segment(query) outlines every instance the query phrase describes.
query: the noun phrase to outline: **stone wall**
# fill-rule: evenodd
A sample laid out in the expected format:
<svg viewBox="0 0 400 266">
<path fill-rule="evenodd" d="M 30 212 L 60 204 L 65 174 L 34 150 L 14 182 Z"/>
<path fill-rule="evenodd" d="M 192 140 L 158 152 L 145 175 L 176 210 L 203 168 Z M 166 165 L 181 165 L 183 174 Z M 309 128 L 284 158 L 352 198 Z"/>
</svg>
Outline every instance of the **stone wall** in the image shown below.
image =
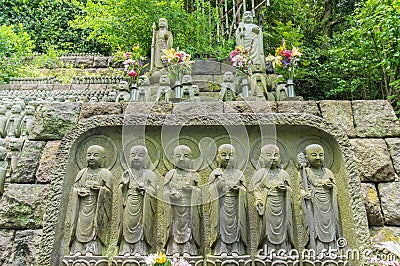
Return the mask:
<svg viewBox="0 0 400 266">
<path fill-rule="evenodd" d="M 152 104 L 151 112 L 159 114 L 177 114 L 200 113 L 202 109 L 209 112 L 213 110 L 226 113 L 305 113 L 321 117 L 335 125 L 349 137 L 355 156 L 364 194 L 364 199 L 373 243 L 388 240 L 393 240 L 400 236 L 400 198 L 399 194 L 400 186 L 400 125 L 388 101 L 291 101 L 274 103 L 268 102 L 236 102 L 224 103 L 218 102 L 208 103 Z M 36 110 L 34 126 L 29 140 L 25 140 L 22 150 L 19 156 L 16 170 L 7 179 L 4 193 L 0 200 L 0 265 L 35 265 L 42 231 L 42 219 L 44 214 L 52 173 L 57 167 L 54 163 L 60 142 L 63 136 L 81 120 L 99 115 L 123 114 L 127 104 L 111 103 L 59 103 L 57 104 L 45 104 Z"/>
</svg>

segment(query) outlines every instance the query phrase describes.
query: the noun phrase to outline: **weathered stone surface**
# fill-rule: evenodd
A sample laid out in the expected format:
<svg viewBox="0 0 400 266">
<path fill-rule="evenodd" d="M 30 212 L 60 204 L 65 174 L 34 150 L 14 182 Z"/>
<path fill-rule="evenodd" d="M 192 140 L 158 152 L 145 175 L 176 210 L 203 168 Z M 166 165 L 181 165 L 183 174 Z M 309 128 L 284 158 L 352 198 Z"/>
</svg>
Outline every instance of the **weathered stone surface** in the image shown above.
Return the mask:
<svg viewBox="0 0 400 266">
<path fill-rule="evenodd" d="M 378 189 L 381 201 L 381 205 L 383 213 L 385 225 L 393 225 L 400 226 L 400 210 L 399 206 L 400 200 L 400 193 L 399 195 L 400 187 L 400 182 L 392 182 L 388 183 L 382 183 L 378 184 Z"/>
<path fill-rule="evenodd" d="M 183 103 L 178 103 L 173 105 L 173 109 L 172 112 L 174 114 L 187 114 L 185 115 L 196 114 L 205 115 L 212 114 L 223 113 L 223 103 L 221 102 L 210 102 L 206 103 L 198 102 L 200 103 L 181 102 Z"/>
<path fill-rule="evenodd" d="M 45 203 L 49 189 L 48 185 L 18 184 L 9 184 L 3 196 L 0 201 L 0 228 L 11 229 L 37 229 L 42 227 L 42 219 L 45 209 Z"/>
<path fill-rule="evenodd" d="M 43 151 L 43 149 L 46 143 L 43 141 L 30 141 L 25 141 L 17 163 L 16 170 L 12 172 L 11 178 L 11 182 L 18 183 L 35 183 L 35 174 L 39 165 L 39 161 Z"/>
<path fill-rule="evenodd" d="M 50 183 L 51 179 L 51 177 L 56 166 L 55 164 L 56 156 L 60 143 L 60 141 L 50 141 L 48 142 L 47 142 L 40 160 L 38 169 L 36 175 L 36 180 L 40 183 Z"/>
<path fill-rule="evenodd" d="M 370 227 L 371 240 L 371 244 L 373 245 L 378 244 L 382 242 L 389 241 L 394 241 L 398 242 L 400 235 L 400 227 L 386 226 L 382 227 Z"/>
<path fill-rule="evenodd" d="M 5 229 L 7 230 L 0 230 L 0 265 L 9 265 L 11 264 L 7 264 L 12 254 L 12 250 L 13 246 L 15 231 L 13 230 L 9 230 Z"/>
<path fill-rule="evenodd" d="M 75 63 L 75 67 L 78 67 L 89 68 L 93 66 L 94 58 L 92 57 L 77 57 Z"/>
<path fill-rule="evenodd" d="M 61 139 L 78 121 L 81 104 L 79 103 L 48 103 L 42 105 L 36 110 L 35 114 L 35 118 L 29 138 L 39 140 L 48 140 Z"/>
<path fill-rule="evenodd" d="M 280 101 L 282 102 L 277 102 L 277 109 L 278 113 L 304 113 L 313 115 L 317 116 L 321 116 L 321 115 L 316 102 L 314 101 Z"/>
<path fill-rule="evenodd" d="M 110 57 L 99 56 L 95 56 L 93 62 L 93 67 L 97 67 L 102 68 L 108 67 L 110 62 Z"/>
<path fill-rule="evenodd" d="M 350 137 L 355 137 L 355 131 L 354 127 L 352 110 L 350 101 L 340 101 L 326 100 L 319 103 L 321 111 L 323 119 L 324 118 L 336 126 L 340 129 L 344 131 L 344 133 Z"/>
<path fill-rule="evenodd" d="M 131 102 L 127 104 L 123 104 L 123 108 L 124 112 L 125 115 L 150 114 L 150 113 L 155 114 L 171 114 L 173 108 L 173 104 L 171 103 L 167 103 L 157 102 L 153 103 L 139 102 Z"/>
<path fill-rule="evenodd" d="M 64 65 L 70 65 L 74 66 L 75 65 L 76 57 L 68 56 L 63 56 L 61 57 L 60 58 L 60 59 Z"/>
<path fill-rule="evenodd" d="M 352 104 L 354 118 L 354 122 L 356 133 L 358 137 L 393 137 L 400 136 L 400 123 L 396 116 L 392 107 L 388 101 L 384 100 L 375 100 L 373 101 L 370 100 L 366 101 L 353 101 Z"/>
<path fill-rule="evenodd" d="M 71 88 L 71 84 L 54 84 L 54 90 L 69 90 Z"/>
<path fill-rule="evenodd" d="M 16 231 L 15 240 L 13 248 L 12 255 L 7 265 L 36 265 L 37 257 L 38 259 L 39 247 L 41 238 L 42 230 L 27 230 L 23 231 Z"/>
<path fill-rule="evenodd" d="M 120 103 L 110 103 L 101 102 L 97 103 L 83 103 L 82 105 L 80 114 L 79 119 L 89 118 L 89 117 L 97 115 L 121 114 L 122 108 Z"/>
<path fill-rule="evenodd" d="M 381 209 L 379 197 L 374 183 L 362 183 L 361 185 L 362 187 L 364 199 L 364 203 L 366 208 L 368 221 L 369 226 L 383 226 L 384 223 Z"/>
<path fill-rule="evenodd" d="M 224 105 L 224 113 L 275 113 L 276 111 L 276 103 L 274 102 L 260 101 L 234 101 L 232 102 L 225 102 Z"/>
<path fill-rule="evenodd" d="M 87 89 L 94 90 L 104 90 L 108 87 L 107 86 L 106 84 L 89 84 L 89 88 Z"/>
<path fill-rule="evenodd" d="M 222 73 L 221 72 L 221 63 L 216 61 L 210 60 L 196 60 L 194 64 L 192 66 L 192 71 L 193 75 L 216 74 Z"/>
<path fill-rule="evenodd" d="M 355 161 L 356 161 L 360 176 L 362 182 L 380 182 L 393 181 L 396 176 L 393 168 L 388 149 L 386 143 L 383 139 L 351 139 L 350 141 L 353 147 L 355 155 Z"/>
<path fill-rule="evenodd" d="M 89 85 L 90 84 L 71 84 L 71 90 L 84 90 L 88 89 Z"/>
<path fill-rule="evenodd" d="M 394 168 L 399 176 L 400 174 L 400 138 L 389 138 L 385 140 L 388 145 L 390 154 L 393 164 Z"/>
</svg>

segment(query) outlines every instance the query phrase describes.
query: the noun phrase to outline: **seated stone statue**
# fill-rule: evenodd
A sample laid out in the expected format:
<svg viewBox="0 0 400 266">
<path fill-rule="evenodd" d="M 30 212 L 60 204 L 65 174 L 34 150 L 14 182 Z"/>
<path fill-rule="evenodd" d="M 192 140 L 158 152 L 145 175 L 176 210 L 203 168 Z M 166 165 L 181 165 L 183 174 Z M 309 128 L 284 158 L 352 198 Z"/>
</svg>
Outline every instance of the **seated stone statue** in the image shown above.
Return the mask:
<svg viewBox="0 0 400 266">
<path fill-rule="evenodd" d="M 272 92 L 272 81 L 263 69 L 261 64 L 260 63 L 256 63 L 253 65 L 253 69 L 251 77 L 251 95 L 258 97 L 263 98 L 265 97 L 268 101 L 271 97 L 272 102 L 274 99 L 275 101 L 274 97 L 271 92 Z"/>
<path fill-rule="evenodd" d="M 119 91 L 116 100 L 116 102 L 128 102 L 130 100 L 129 85 L 127 81 L 120 81 L 119 86 Z"/>
<path fill-rule="evenodd" d="M 11 114 L 7 122 L 6 127 L 6 137 L 10 138 L 11 137 L 17 137 L 17 139 L 20 135 L 20 126 L 22 119 L 21 111 L 22 111 L 21 107 L 18 105 L 13 105 L 11 108 Z"/>
<path fill-rule="evenodd" d="M 240 46 L 244 49 L 249 51 L 249 56 L 253 63 L 257 63 L 261 64 L 262 69 L 265 69 L 265 64 L 263 42 L 263 36 L 262 29 L 257 25 L 253 24 L 253 17 L 251 11 L 246 11 L 243 15 L 242 22 L 240 22 L 235 34 L 236 36 L 236 46 Z"/>
<path fill-rule="evenodd" d="M 157 91 L 156 102 L 170 102 L 171 98 L 171 93 L 172 91 L 170 85 L 170 78 L 167 76 L 169 75 L 161 75 L 159 81 L 159 87 Z"/>
<path fill-rule="evenodd" d="M 5 105 L 0 105 L 0 136 L 1 138 L 5 138 L 6 136 L 6 126 L 8 119 L 7 114 L 6 116 L 7 108 Z"/>
<path fill-rule="evenodd" d="M 177 98 L 186 99 L 189 101 L 193 102 L 194 100 L 195 93 L 194 88 L 192 84 L 192 77 L 189 75 L 184 75 L 182 79 L 182 84 L 181 95 Z"/>
<path fill-rule="evenodd" d="M 146 102 L 150 102 L 151 89 L 150 88 L 150 81 L 148 77 L 144 75 L 143 75 L 139 77 L 138 88 L 133 90 L 132 101 L 139 101 Z"/>
<path fill-rule="evenodd" d="M 246 196 L 247 184 L 244 176 L 242 172 L 235 168 L 234 157 L 235 159 L 235 148 L 229 144 L 223 144 L 218 149 L 217 160 L 219 167 L 213 170 L 209 177 L 210 190 L 210 213 L 211 235 L 211 247 L 213 255 L 242 255 L 246 254 L 247 248 L 247 200 Z"/>
<path fill-rule="evenodd" d="M 23 139 L 12 137 L 6 139 L 7 143 L 6 142 L 7 150 L 7 160 L 10 166 L 9 172 L 10 171 L 9 175 L 11 175 L 16 169 L 18 164 L 18 160 L 24 143 L 24 139 Z"/>
<path fill-rule="evenodd" d="M 337 249 L 337 241 L 342 235 L 340 222 L 338 202 L 338 192 L 333 173 L 328 169 L 323 167 L 324 157 L 324 151 L 323 147 L 317 144 L 311 144 L 306 147 L 304 154 L 299 154 L 299 160 L 301 171 L 303 206 L 304 219 L 306 224 L 307 240 L 306 248 L 315 250 L 317 254 L 330 249 Z"/>
<path fill-rule="evenodd" d="M 260 167 L 253 176 L 251 188 L 254 192 L 256 209 L 259 216 L 259 231 L 260 235 L 258 248 L 263 250 L 265 254 L 270 254 L 274 249 L 276 253 L 280 248 L 288 251 L 293 248 L 292 213 L 292 202 L 290 181 L 289 174 L 284 170 L 279 167 L 280 159 L 280 155 L 279 148 L 275 145 L 269 144 L 262 147 L 259 162 Z"/>
<path fill-rule="evenodd" d="M 150 251 L 154 250 L 156 242 L 155 225 L 155 218 L 157 214 L 156 202 L 155 198 L 157 185 L 157 178 L 154 172 L 148 169 L 150 161 L 146 147 L 140 145 L 132 147 L 130 151 L 130 168 L 123 173 L 120 188 L 122 192 L 123 207 L 122 220 L 122 234 L 119 254 L 127 256 L 134 255 L 148 255 Z"/>
<path fill-rule="evenodd" d="M 117 96 L 117 92 L 113 90 L 109 92 L 107 96 L 107 102 L 116 102 Z"/>
<path fill-rule="evenodd" d="M 197 255 L 199 247 L 201 243 L 200 231 L 201 211 L 201 191 L 198 185 L 200 178 L 198 174 L 193 169 L 193 162 L 191 158 L 191 151 L 189 147 L 184 145 L 179 145 L 174 150 L 173 162 L 176 168 L 169 171 L 165 176 L 164 195 L 165 199 L 164 214 L 165 223 L 164 230 L 165 241 L 163 242 L 166 249 L 166 255 L 172 255 L 176 254 L 183 255 Z"/>
<path fill-rule="evenodd" d="M 33 125 L 34 119 L 35 107 L 31 105 L 27 105 L 25 109 L 25 114 L 22 120 L 20 132 L 21 132 L 21 137 L 27 137 Z"/>
<path fill-rule="evenodd" d="M 151 66 L 151 70 L 164 68 L 164 65 L 161 59 L 162 55 L 164 54 L 163 51 L 164 49 L 167 50 L 173 47 L 173 37 L 172 33 L 168 30 L 168 23 L 167 19 L 163 18 L 159 19 L 158 27 L 159 25 L 159 30 L 155 31 L 155 22 L 153 25 L 153 34 L 152 45 Z"/>
<path fill-rule="evenodd" d="M 227 101 L 235 101 L 236 99 L 237 92 L 236 91 L 236 86 L 234 80 L 234 78 L 232 72 L 228 72 L 230 71 L 224 73 L 223 81 L 221 84 L 221 90 L 219 94 L 219 100 L 224 102 Z"/>
<path fill-rule="evenodd" d="M 3 195 L 5 182 L 7 172 L 8 164 L 7 159 L 6 161 L 7 152 L 5 147 L 1 146 L 0 147 L 0 196 L 2 196 Z"/>
<path fill-rule="evenodd" d="M 285 85 L 286 84 L 278 84 L 275 92 L 275 97 L 276 101 L 281 101 L 288 97 L 287 93 L 287 89 Z"/>
<path fill-rule="evenodd" d="M 110 171 L 104 167 L 104 163 L 106 152 L 102 146 L 97 145 L 93 145 L 88 148 L 86 156 L 87 163 L 87 167 L 80 170 L 76 177 L 71 199 L 71 220 L 73 224 L 71 232 L 70 254 L 77 256 L 84 255 L 88 256 L 97 255 L 102 255 L 102 248 L 107 244 L 111 217 L 111 206 L 112 198 L 111 185 L 112 175 Z"/>
</svg>

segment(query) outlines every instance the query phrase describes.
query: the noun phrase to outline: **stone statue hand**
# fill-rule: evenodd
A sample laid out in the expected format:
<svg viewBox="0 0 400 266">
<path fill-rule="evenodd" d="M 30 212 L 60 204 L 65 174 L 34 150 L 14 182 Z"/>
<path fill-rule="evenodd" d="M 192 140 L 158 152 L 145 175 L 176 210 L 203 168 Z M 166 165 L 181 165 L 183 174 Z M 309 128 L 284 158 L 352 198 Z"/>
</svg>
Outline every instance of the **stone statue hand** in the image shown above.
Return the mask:
<svg viewBox="0 0 400 266">
<path fill-rule="evenodd" d="M 286 186 L 282 183 L 279 183 L 277 186 L 277 190 L 284 191 L 286 190 Z"/>
<path fill-rule="evenodd" d="M 193 187 L 189 184 L 191 183 L 187 182 L 183 185 L 182 189 L 186 191 L 189 191 L 193 189 Z"/>
<path fill-rule="evenodd" d="M 232 185 L 231 188 L 231 190 L 236 191 L 239 189 L 238 185 Z"/>
<path fill-rule="evenodd" d="M 94 181 L 92 182 L 91 182 L 89 186 L 91 188 L 89 189 L 95 190 L 99 190 L 101 186 L 100 183 L 99 183 L 95 181 Z"/>
<path fill-rule="evenodd" d="M 182 195 L 181 194 L 181 193 L 175 190 L 173 191 L 171 191 L 170 196 L 172 199 L 180 199 Z"/>
<path fill-rule="evenodd" d="M 332 188 L 333 187 L 333 183 L 329 180 L 328 180 L 324 182 L 323 185 L 324 187 L 328 188 Z"/>
<path fill-rule="evenodd" d="M 83 187 L 81 188 L 79 188 L 77 192 L 80 197 L 86 197 L 90 195 L 90 194 L 89 190 Z"/>
<path fill-rule="evenodd" d="M 252 32 L 256 33 L 257 35 L 260 31 L 260 28 L 257 26 L 252 28 Z"/>
<path fill-rule="evenodd" d="M 307 192 L 303 190 L 301 190 L 301 194 L 304 199 L 311 199 L 311 194 L 308 190 Z"/>
<path fill-rule="evenodd" d="M 259 215 L 263 215 L 264 213 L 264 206 L 261 201 L 257 201 L 256 208 Z"/>
</svg>

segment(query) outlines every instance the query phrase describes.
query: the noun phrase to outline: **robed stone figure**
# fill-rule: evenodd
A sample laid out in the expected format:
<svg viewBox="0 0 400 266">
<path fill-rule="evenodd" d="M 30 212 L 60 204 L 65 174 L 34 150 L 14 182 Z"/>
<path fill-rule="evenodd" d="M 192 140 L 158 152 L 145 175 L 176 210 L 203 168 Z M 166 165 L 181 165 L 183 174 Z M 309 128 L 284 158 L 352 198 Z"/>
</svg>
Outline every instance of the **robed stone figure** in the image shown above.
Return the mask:
<svg viewBox="0 0 400 266">
<path fill-rule="evenodd" d="M 164 193 L 165 204 L 164 205 L 164 217 L 165 222 L 164 231 L 164 245 L 167 255 L 198 255 L 198 250 L 201 243 L 200 229 L 201 213 L 201 191 L 198 185 L 200 177 L 193 169 L 193 162 L 191 156 L 191 151 L 189 147 L 184 145 L 179 145 L 174 150 L 173 161 L 175 168 L 169 171 L 165 176 Z"/>
<path fill-rule="evenodd" d="M 269 144 L 262 147 L 259 162 L 259 168 L 255 173 L 252 180 L 251 189 L 254 193 L 256 209 L 259 216 L 259 243 L 258 248 L 263 250 L 267 255 L 274 251 L 277 252 L 281 249 L 290 250 L 293 248 L 292 213 L 292 192 L 289 175 L 286 171 L 280 168 L 280 155 L 279 148 L 275 145 Z"/>
<path fill-rule="evenodd" d="M 231 144 L 223 144 L 218 148 L 217 161 L 219 168 L 214 169 L 209 176 L 210 192 L 209 196 L 211 201 L 210 206 L 211 241 L 210 245 L 214 255 L 241 255 L 246 254 L 247 248 L 247 203 L 246 194 L 247 184 L 243 173 L 234 167 L 235 149 Z"/>
<path fill-rule="evenodd" d="M 107 244 L 110 226 L 111 216 L 111 206 L 112 198 L 111 185 L 112 175 L 110 171 L 104 167 L 104 162 L 106 153 L 103 147 L 98 145 L 93 145 L 88 148 L 86 156 L 87 162 L 87 167 L 79 171 L 76 177 L 71 200 L 71 220 L 73 224 L 71 232 L 70 254 L 78 256 L 83 255 L 89 256 L 102 254 L 102 247 Z"/>
<path fill-rule="evenodd" d="M 299 154 L 299 160 L 301 169 L 302 185 L 303 207 L 307 238 L 306 248 L 315 250 L 317 254 L 332 249 L 337 249 L 337 241 L 342 235 L 339 217 L 338 197 L 338 192 L 333 173 L 328 169 L 323 167 L 324 157 L 324 151 L 323 147 L 317 144 L 310 144 L 305 149 L 305 154 Z"/>
<path fill-rule="evenodd" d="M 155 249 L 155 218 L 157 213 L 155 195 L 156 197 L 157 178 L 154 172 L 149 169 L 150 161 L 147 148 L 141 145 L 131 147 L 129 159 L 130 168 L 123 173 L 120 186 L 122 193 L 122 202 L 123 206 L 122 217 L 122 224 L 120 240 L 120 250 L 118 254 L 128 256 L 133 255 L 137 256 L 142 255 L 147 255 Z"/>
</svg>

